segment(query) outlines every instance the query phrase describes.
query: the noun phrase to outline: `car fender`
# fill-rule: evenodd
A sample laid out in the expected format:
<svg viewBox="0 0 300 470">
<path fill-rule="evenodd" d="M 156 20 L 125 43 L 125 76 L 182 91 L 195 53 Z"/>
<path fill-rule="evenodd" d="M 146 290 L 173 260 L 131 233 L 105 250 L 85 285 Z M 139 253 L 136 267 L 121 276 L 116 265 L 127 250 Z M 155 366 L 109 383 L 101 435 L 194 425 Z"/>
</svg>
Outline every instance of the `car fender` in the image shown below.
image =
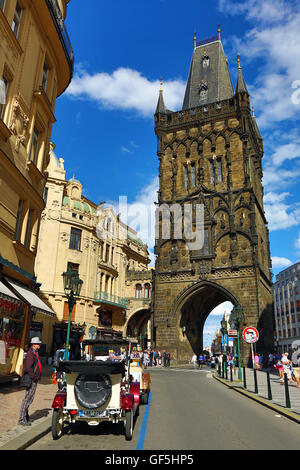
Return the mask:
<svg viewBox="0 0 300 470">
<path fill-rule="evenodd" d="M 134 396 L 134 413 L 138 407 L 140 403 L 140 383 L 138 382 L 131 382 L 130 387 L 130 394 L 131 392 Z"/>
</svg>

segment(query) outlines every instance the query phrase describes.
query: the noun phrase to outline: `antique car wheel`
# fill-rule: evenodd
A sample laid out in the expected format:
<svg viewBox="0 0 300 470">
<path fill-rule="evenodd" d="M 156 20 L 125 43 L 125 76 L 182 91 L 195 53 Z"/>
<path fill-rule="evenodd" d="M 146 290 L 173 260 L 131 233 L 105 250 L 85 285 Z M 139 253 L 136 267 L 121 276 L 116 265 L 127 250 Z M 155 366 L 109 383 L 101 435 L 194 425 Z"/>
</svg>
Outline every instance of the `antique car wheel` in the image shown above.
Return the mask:
<svg viewBox="0 0 300 470">
<path fill-rule="evenodd" d="M 126 440 L 130 440 L 132 439 L 133 431 L 133 414 L 132 410 L 129 410 L 125 412 L 125 420 L 124 424 L 125 430 L 125 436 Z"/>
<path fill-rule="evenodd" d="M 58 439 L 62 436 L 63 432 L 64 423 L 63 418 L 63 410 L 64 409 L 60 408 L 59 409 L 55 409 L 53 410 L 52 421 L 52 436 L 54 440 Z"/>
</svg>

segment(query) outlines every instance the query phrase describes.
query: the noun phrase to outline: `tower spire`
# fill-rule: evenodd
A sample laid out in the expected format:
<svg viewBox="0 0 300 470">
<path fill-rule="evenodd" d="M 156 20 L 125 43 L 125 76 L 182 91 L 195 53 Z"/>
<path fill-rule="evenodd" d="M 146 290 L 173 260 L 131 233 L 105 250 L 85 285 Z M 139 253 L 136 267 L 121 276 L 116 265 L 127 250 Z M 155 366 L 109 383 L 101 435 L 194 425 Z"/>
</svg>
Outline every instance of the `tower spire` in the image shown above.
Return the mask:
<svg viewBox="0 0 300 470">
<path fill-rule="evenodd" d="M 240 53 L 237 54 L 238 70 L 238 75 L 236 87 L 236 93 L 245 93 L 249 94 L 247 88 L 242 72 L 242 68 L 240 62 Z"/>
<path fill-rule="evenodd" d="M 221 33 L 220 24 L 218 24 L 218 38 L 220 42 L 221 40 Z"/>
<path fill-rule="evenodd" d="M 165 113 L 165 106 L 163 96 L 163 81 L 161 77 L 160 81 L 160 85 L 159 96 L 156 109 L 155 114 L 158 113 Z"/>
<path fill-rule="evenodd" d="M 196 48 L 197 43 L 196 30 L 194 30 L 194 48 Z"/>
</svg>

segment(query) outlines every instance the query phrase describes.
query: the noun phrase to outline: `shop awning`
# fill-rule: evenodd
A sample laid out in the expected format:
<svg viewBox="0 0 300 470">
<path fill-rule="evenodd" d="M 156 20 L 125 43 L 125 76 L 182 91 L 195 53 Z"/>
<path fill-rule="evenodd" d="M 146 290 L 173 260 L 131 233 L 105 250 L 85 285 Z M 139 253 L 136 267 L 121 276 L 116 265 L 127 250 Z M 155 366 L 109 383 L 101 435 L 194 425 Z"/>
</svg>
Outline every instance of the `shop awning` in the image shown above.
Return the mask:
<svg viewBox="0 0 300 470">
<path fill-rule="evenodd" d="M 16 291 L 21 295 L 21 299 L 22 301 L 22 297 L 31 305 L 31 309 L 36 312 L 40 312 L 46 314 L 46 315 L 55 316 L 55 312 L 49 307 L 33 292 L 28 288 L 25 286 L 15 282 L 11 279 L 5 278 L 5 279 L 12 287 Z"/>
<path fill-rule="evenodd" d="M 5 299 L 10 300 L 14 302 L 16 301 L 20 302 L 21 300 L 9 289 L 0 281 L 0 297 Z"/>
</svg>

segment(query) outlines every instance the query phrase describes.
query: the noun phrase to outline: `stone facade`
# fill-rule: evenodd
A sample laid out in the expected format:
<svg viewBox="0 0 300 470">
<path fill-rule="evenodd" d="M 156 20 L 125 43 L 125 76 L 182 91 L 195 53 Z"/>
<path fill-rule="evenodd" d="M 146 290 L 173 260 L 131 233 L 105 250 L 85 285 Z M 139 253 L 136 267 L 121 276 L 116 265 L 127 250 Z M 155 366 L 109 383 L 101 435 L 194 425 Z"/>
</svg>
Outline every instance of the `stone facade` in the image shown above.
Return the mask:
<svg viewBox="0 0 300 470">
<path fill-rule="evenodd" d="M 188 108 L 186 98 L 184 109 L 177 112 L 165 111 L 161 90 L 155 117 L 155 130 L 158 142 L 159 174 L 160 183 L 158 197 L 160 212 L 158 218 L 159 236 L 156 241 L 155 252 L 157 256 L 155 271 L 154 326 L 154 338 L 159 349 L 166 349 L 172 352 L 174 359 L 180 362 L 191 358 L 192 351 L 199 353 L 203 348 L 203 326 L 208 315 L 219 303 L 230 300 L 234 305 L 240 304 L 243 309 L 244 319 L 241 328 L 251 325 L 257 327 L 260 333 L 260 340 L 257 345 L 258 351 L 267 352 L 273 348 L 273 310 L 268 229 L 263 206 L 262 170 L 263 144 L 255 119 L 250 110 L 250 99 L 239 64 L 237 89 L 229 98 L 214 102 L 203 102 L 201 95 L 197 107 Z M 222 86 L 222 77 L 217 76 L 218 64 L 214 62 L 210 71 L 204 70 L 202 79 L 199 66 L 198 82 L 202 83 L 204 79 L 209 90 L 212 81 L 216 90 Z M 197 248 L 189 243 L 192 237 L 186 235 L 183 222 L 185 211 L 189 206 L 193 235 L 202 233 L 203 245 Z M 165 225 L 161 208 L 163 204 L 170 208 L 171 231 L 169 237 L 164 236 Z M 202 56 L 208 56 L 207 45 L 203 44 L 194 50 L 192 69 Z M 189 78 L 186 95 L 196 96 L 197 82 Z M 250 346 L 243 342 L 241 346 L 244 361 L 248 358 Z M 198 207 L 203 208 L 203 220 L 197 217 Z M 214 54 L 213 46 L 210 42 L 210 56 L 218 57 L 219 52 Z M 214 45 L 220 50 L 221 40 L 215 40 Z M 231 90 L 225 73 L 227 93 Z"/>
<path fill-rule="evenodd" d="M 150 261 L 147 246 L 138 237 L 136 232 L 122 222 L 111 207 L 101 203 L 97 205 L 83 196 L 81 183 L 74 178 L 65 180 L 64 160 L 55 156 L 53 143 L 51 145 L 50 160 L 47 170 L 48 174 L 45 197 L 45 208 L 42 215 L 36 262 L 37 279 L 41 286 L 41 291 L 57 315 L 53 320 L 51 327 L 43 330 L 43 336 L 49 353 L 63 342 L 64 333 L 60 334 L 68 322 L 68 312 L 67 299 L 64 293 L 62 273 L 69 267 L 79 272 L 79 276 L 83 281 L 82 290 L 71 317 L 74 340 L 81 336 L 88 338 L 91 331 L 103 328 L 119 330 L 125 336 L 129 320 L 139 309 L 132 299 L 135 295 L 128 284 L 128 273 L 131 268 L 136 274 L 136 284 L 144 284 L 144 272 L 147 280 L 151 275 L 146 267 Z"/>
</svg>

